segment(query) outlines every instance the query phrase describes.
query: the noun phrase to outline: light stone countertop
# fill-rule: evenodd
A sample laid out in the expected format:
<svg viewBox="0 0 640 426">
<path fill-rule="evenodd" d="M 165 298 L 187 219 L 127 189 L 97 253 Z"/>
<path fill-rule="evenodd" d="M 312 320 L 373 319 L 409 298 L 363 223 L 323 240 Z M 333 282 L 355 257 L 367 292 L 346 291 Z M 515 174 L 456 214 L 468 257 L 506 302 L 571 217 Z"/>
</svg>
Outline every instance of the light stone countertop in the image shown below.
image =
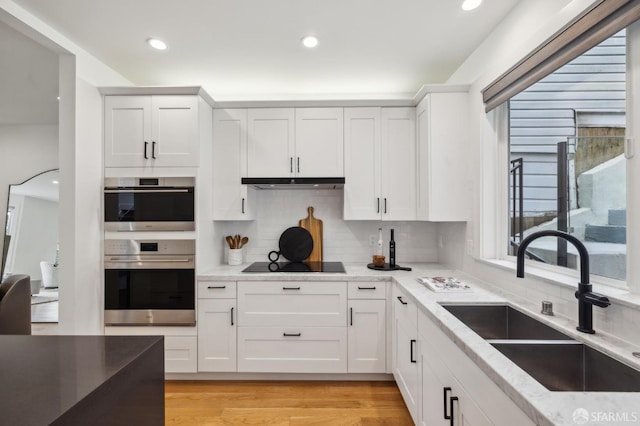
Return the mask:
<svg viewBox="0 0 640 426">
<path fill-rule="evenodd" d="M 401 286 L 415 301 L 422 312 L 440 328 L 513 402 L 537 424 L 574 426 L 578 424 L 595 425 L 621 425 L 640 424 L 640 392 L 564 392 L 550 391 L 514 364 L 486 341 L 444 309 L 439 303 L 506 303 L 556 329 L 635 368 L 640 370 L 640 360 L 630 355 L 634 351 L 640 351 L 640 347 L 601 333 L 589 335 L 575 331 L 577 319 L 557 316 L 550 317 L 539 314 L 541 301 L 531 301 L 516 297 L 473 277 L 437 264 L 401 264 L 412 267 L 413 271 L 373 271 L 360 264 L 345 264 L 346 273 L 241 273 L 247 264 L 239 266 L 223 265 L 197 275 L 199 281 L 222 281 L 227 280 L 254 281 L 389 281 Z M 434 292 L 417 282 L 416 277 L 453 276 L 474 288 L 472 292 Z M 573 421 L 573 412 L 580 407 L 588 411 L 591 420 L 585 423 Z"/>
</svg>

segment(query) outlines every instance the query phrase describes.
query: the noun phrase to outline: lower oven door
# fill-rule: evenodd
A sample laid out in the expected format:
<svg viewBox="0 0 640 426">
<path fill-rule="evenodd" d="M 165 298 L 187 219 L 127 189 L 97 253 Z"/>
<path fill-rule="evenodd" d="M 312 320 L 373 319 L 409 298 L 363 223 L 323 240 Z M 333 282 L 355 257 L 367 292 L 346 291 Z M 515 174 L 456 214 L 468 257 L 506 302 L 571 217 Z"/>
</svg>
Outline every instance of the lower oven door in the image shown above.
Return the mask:
<svg viewBox="0 0 640 426">
<path fill-rule="evenodd" d="M 105 269 L 105 325 L 195 325 L 195 269 Z"/>
</svg>

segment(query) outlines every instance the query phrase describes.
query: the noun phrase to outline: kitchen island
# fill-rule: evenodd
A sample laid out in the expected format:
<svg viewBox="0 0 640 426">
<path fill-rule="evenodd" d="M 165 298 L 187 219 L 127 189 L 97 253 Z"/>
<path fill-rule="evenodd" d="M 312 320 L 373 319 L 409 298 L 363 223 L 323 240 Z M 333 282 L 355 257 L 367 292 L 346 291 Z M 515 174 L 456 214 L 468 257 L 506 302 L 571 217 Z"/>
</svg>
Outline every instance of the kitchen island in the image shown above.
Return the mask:
<svg viewBox="0 0 640 426">
<path fill-rule="evenodd" d="M 0 339 L 0 424 L 21 425 L 85 425 L 98 426 L 132 424 L 164 425 L 164 345 L 162 337 L 154 336 L 16 336 L 2 335 Z"/>
</svg>

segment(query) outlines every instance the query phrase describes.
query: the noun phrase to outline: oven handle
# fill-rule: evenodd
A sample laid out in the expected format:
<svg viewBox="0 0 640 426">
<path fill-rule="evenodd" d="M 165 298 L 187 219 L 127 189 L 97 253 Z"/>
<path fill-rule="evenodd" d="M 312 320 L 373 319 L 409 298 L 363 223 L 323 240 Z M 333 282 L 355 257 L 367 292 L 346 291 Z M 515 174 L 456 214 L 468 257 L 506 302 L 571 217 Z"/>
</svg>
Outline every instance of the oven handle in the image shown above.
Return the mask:
<svg viewBox="0 0 640 426">
<path fill-rule="evenodd" d="M 104 189 L 104 193 L 114 194 L 127 193 L 187 193 L 191 190 L 187 189 Z"/>
<path fill-rule="evenodd" d="M 123 263 L 187 263 L 192 261 L 192 259 L 166 259 L 162 260 L 158 259 L 150 259 L 140 260 L 126 259 L 110 258 L 109 261 Z"/>
</svg>

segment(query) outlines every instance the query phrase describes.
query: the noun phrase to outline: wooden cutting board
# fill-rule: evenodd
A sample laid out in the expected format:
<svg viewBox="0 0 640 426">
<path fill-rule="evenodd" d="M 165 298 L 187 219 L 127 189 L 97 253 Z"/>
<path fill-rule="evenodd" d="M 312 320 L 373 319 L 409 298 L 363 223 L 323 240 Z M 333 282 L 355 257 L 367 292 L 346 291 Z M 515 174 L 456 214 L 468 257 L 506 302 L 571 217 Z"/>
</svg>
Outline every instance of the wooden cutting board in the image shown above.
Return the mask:
<svg viewBox="0 0 640 426">
<path fill-rule="evenodd" d="M 323 256 L 323 222 L 313 216 L 314 208 L 312 207 L 308 207 L 308 217 L 304 219 L 299 220 L 299 226 L 307 230 L 311 234 L 313 241 L 313 250 L 310 255 L 306 260 L 312 262 L 322 262 Z"/>
</svg>

